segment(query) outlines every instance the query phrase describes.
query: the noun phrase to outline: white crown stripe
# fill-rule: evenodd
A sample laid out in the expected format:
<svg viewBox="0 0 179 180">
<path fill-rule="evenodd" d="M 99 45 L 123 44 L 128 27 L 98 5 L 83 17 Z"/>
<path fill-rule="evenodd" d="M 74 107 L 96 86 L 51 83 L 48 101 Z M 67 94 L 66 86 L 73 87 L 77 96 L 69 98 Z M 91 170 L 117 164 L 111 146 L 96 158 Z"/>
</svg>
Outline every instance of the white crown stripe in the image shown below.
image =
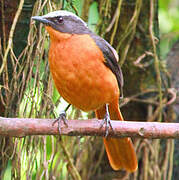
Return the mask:
<svg viewBox="0 0 179 180">
<path fill-rule="evenodd" d="M 60 16 L 64 17 L 62 16 L 72 16 L 79 20 L 86 26 L 88 25 L 83 21 L 83 20 L 73 13 L 65 10 L 60 10 L 58 11 L 54 11 L 42 16 L 42 17 L 47 18 L 51 18 Z"/>
</svg>

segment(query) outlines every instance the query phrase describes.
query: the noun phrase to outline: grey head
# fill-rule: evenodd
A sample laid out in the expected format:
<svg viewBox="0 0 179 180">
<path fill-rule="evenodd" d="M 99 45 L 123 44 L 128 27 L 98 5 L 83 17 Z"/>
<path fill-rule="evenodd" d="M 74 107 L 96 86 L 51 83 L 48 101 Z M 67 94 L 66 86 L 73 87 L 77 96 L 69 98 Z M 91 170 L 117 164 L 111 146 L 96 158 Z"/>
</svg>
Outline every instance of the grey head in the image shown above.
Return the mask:
<svg viewBox="0 0 179 180">
<path fill-rule="evenodd" d="M 40 22 L 48 26 L 50 26 L 54 29 L 58 31 L 63 33 L 78 34 L 87 34 L 92 32 L 88 29 L 88 28 L 86 23 L 80 18 L 73 13 L 68 11 L 62 10 L 57 11 L 51 12 L 45 15 L 41 16 L 33 16 L 32 19 Z"/>
</svg>

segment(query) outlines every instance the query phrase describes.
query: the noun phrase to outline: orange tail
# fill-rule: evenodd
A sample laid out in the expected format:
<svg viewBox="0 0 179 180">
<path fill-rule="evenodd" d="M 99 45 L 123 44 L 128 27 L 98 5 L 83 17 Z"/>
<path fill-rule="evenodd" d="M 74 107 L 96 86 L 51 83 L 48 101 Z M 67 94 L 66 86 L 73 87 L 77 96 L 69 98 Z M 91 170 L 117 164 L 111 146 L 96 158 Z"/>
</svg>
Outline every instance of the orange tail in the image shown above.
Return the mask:
<svg viewBox="0 0 179 180">
<path fill-rule="evenodd" d="M 137 169 L 138 166 L 136 154 L 134 149 L 133 146 L 132 142 L 130 138 L 118 138 L 120 139 L 114 138 L 104 138 L 104 143 L 107 154 L 111 167 L 115 170 L 124 169 L 128 171 L 133 172 Z M 119 109 L 118 102 L 117 102 L 109 104 L 109 106 L 110 118 L 116 120 L 123 120 L 123 118 Z M 103 119 L 106 112 L 105 107 L 105 106 L 97 110 L 96 111 L 96 115 L 98 119 Z"/>
</svg>

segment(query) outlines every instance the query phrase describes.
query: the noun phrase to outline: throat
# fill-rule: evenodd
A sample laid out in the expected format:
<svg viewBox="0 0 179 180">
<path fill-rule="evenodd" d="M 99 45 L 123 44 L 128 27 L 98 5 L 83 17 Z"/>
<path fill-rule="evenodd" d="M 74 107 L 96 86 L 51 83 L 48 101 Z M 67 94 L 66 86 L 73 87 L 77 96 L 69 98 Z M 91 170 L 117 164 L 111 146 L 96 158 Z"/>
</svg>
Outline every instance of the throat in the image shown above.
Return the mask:
<svg viewBox="0 0 179 180">
<path fill-rule="evenodd" d="M 74 35 L 69 33 L 64 33 L 56 30 L 49 26 L 47 26 L 45 27 L 48 32 L 50 36 L 51 41 L 60 41 L 68 39 L 72 37 Z"/>
</svg>

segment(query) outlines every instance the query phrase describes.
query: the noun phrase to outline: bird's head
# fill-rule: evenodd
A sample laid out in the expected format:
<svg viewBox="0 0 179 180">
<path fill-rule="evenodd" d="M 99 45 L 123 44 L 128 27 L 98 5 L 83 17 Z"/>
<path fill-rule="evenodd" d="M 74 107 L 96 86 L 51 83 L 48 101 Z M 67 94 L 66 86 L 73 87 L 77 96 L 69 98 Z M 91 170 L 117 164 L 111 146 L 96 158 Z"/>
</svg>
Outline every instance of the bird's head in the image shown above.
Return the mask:
<svg viewBox="0 0 179 180">
<path fill-rule="evenodd" d="M 67 36 L 73 34 L 86 34 L 90 33 L 90 30 L 88 28 L 86 23 L 80 18 L 71 12 L 69 12 L 64 10 L 60 10 L 58 11 L 54 11 L 42 16 L 33 16 L 32 19 L 40 22 L 44 24 L 45 24 L 46 28 L 50 35 L 50 36 L 54 36 L 60 33 L 65 37 L 65 35 Z"/>
</svg>

